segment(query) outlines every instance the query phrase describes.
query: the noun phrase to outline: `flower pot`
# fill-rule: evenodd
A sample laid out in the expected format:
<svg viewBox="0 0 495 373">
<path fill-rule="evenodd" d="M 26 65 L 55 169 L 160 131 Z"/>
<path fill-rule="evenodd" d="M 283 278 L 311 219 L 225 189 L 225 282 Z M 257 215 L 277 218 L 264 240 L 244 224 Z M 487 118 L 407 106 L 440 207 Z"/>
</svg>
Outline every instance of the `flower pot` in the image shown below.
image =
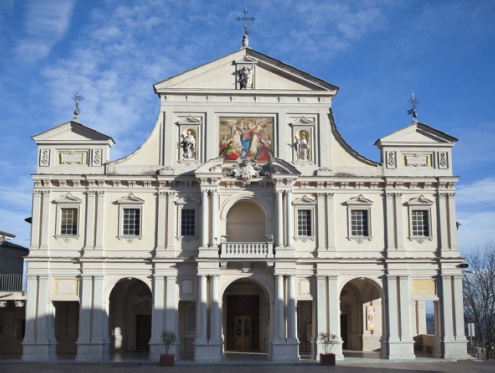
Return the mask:
<svg viewBox="0 0 495 373">
<path fill-rule="evenodd" d="M 160 358 L 159 365 L 162 366 L 174 366 L 175 360 L 175 356 L 176 355 L 167 353 L 165 354 L 160 354 Z"/>
<path fill-rule="evenodd" d="M 320 353 L 320 364 L 323 365 L 335 365 L 336 363 L 336 361 L 335 354 L 331 353 Z"/>
</svg>

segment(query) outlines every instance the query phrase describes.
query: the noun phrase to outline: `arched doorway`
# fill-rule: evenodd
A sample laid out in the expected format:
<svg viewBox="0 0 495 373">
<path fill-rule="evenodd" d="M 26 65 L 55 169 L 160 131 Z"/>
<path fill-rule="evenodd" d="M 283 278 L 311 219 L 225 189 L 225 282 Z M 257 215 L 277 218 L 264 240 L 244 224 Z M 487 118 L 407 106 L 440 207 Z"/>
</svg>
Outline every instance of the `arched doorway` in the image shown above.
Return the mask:
<svg viewBox="0 0 495 373">
<path fill-rule="evenodd" d="M 145 352 L 149 351 L 149 341 L 151 337 L 151 325 L 152 295 L 148 285 L 138 279 L 128 278 L 119 281 L 112 290 L 110 297 L 109 321 L 111 344 L 110 353 L 126 353 Z"/>
<path fill-rule="evenodd" d="M 223 326 L 225 346 L 225 351 L 258 352 L 268 353 L 270 333 L 270 298 L 265 289 L 264 289 L 254 281 L 249 279 L 239 279 L 228 286 L 223 295 Z"/>
<path fill-rule="evenodd" d="M 250 200 L 242 200 L 236 203 L 228 210 L 227 217 L 226 231 L 229 242 L 264 242 L 266 239 L 266 217 L 264 212 L 258 204 Z"/>
<path fill-rule="evenodd" d="M 341 337 L 343 341 L 343 350 L 372 351 L 379 351 L 381 347 L 383 328 L 383 306 L 382 302 L 383 298 L 381 289 L 375 282 L 369 279 L 362 277 L 348 282 L 343 288 L 340 295 L 341 319 Z"/>
</svg>

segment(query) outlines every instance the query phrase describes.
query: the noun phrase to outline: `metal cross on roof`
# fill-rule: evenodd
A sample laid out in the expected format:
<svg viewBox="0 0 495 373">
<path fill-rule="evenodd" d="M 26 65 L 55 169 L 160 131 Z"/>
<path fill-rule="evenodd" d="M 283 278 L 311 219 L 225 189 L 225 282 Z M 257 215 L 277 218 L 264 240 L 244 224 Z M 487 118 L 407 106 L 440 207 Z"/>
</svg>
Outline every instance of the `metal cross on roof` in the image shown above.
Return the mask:
<svg viewBox="0 0 495 373">
<path fill-rule="evenodd" d="M 239 21 L 243 20 L 244 22 L 244 33 L 245 35 L 249 35 L 248 25 L 248 21 L 254 22 L 253 21 L 256 19 L 253 17 L 248 17 L 248 13 L 249 13 L 247 8 L 245 8 L 244 12 L 243 10 L 244 16 L 242 17 L 237 17 L 238 22 Z"/>
<path fill-rule="evenodd" d="M 412 93 L 410 98 L 409 101 L 412 105 L 412 109 L 411 109 L 407 111 L 408 115 L 412 115 L 413 119 L 413 121 L 417 121 L 417 116 L 416 107 L 419 102 L 420 101 L 416 98 L 414 93 Z"/>
<path fill-rule="evenodd" d="M 80 112 L 79 103 L 81 101 L 85 98 L 77 92 L 76 93 L 71 99 L 75 102 L 74 118 L 72 119 L 77 120 L 78 118 L 78 116 Z"/>
</svg>

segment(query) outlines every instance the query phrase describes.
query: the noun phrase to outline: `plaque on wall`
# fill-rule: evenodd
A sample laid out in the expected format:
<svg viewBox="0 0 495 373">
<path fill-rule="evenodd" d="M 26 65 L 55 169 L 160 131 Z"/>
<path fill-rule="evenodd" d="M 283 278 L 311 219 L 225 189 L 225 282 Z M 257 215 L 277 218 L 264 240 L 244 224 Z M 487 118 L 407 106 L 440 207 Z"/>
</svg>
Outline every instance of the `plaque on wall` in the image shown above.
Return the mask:
<svg viewBox="0 0 495 373">
<path fill-rule="evenodd" d="M 268 162 L 273 152 L 273 138 L 274 126 L 272 117 L 220 117 L 219 130 L 219 155 L 228 161 L 235 161 L 246 158 L 255 160 L 262 163 Z"/>
<path fill-rule="evenodd" d="M 403 158 L 404 166 L 409 167 L 432 167 L 432 158 L 431 154 L 421 154 L 415 153 L 413 154 L 403 154 Z"/>
<path fill-rule="evenodd" d="M 87 151 L 60 151 L 58 152 L 59 158 L 58 156 L 59 164 L 62 165 L 74 165 L 72 164 L 81 165 L 86 165 L 87 163 Z"/>
</svg>

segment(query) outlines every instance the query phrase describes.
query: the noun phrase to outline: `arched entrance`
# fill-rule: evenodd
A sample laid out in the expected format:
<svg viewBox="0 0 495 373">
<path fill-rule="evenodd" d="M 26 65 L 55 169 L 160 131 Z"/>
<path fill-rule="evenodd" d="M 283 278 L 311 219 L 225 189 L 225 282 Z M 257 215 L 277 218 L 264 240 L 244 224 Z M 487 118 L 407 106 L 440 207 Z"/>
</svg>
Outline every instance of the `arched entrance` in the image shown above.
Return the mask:
<svg viewBox="0 0 495 373">
<path fill-rule="evenodd" d="M 362 277 L 348 282 L 343 288 L 340 295 L 341 319 L 341 337 L 343 341 L 343 350 L 372 351 L 379 351 L 381 347 L 383 328 L 383 306 L 382 302 L 383 298 L 381 289 L 375 282 L 369 279 Z"/>
<path fill-rule="evenodd" d="M 226 232 L 228 237 L 228 242 L 264 242 L 266 239 L 266 217 L 264 212 L 260 206 L 257 203 L 250 200 L 242 200 L 235 203 L 228 211 L 227 216 Z"/>
<path fill-rule="evenodd" d="M 228 286 L 223 295 L 223 326 L 225 346 L 225 351 L 258 352 L 268 352 L 270 333 L 270 301 L 268 293 L 259 285 L 255 281 L 248 279 L 239 279 Z"/>
<path fill-rule="evenodd" d="M 127 353 L 144 352 L 149 351 L 149 341 L 151 337 L 151 325 L 152 295 L 148 285 L 138 279 L 128 278 L 119 281 L 112 290 L 110 297 L 109 319 L 110 335 L 111 342 L 110 353 Z"/>
</svg>

